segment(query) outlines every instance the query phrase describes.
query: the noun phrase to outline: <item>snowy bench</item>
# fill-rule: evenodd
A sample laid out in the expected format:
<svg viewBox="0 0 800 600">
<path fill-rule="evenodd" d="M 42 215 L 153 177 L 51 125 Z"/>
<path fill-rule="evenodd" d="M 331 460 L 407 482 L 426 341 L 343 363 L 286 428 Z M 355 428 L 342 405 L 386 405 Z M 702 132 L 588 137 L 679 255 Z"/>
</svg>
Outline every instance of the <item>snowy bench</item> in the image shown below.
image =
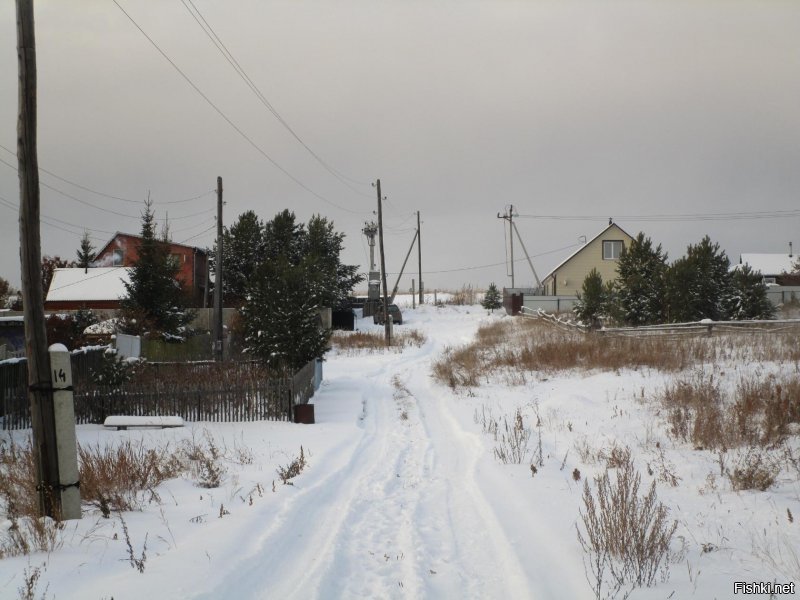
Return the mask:
<svg viewBox="0 0 800 600">
<path fill-rule="evenodd" d="M 108 416 L 104 422 L 104 427 L 109 428 L 115 428 L 118 430 L 126 430 L 130 427 L 161 428 L 184 427 L 184 419 L 178 416 Z"/>
</svg>

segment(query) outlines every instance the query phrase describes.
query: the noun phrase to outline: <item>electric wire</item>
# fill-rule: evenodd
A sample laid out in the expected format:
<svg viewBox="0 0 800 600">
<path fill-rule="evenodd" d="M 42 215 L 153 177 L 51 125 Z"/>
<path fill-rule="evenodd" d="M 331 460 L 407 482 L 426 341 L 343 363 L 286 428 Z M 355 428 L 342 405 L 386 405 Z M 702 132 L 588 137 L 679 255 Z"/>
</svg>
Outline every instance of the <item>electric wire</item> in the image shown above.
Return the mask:
<svg viewBox="0 0 800 600">
<path fill-rule="evenodd" d="M 343 211 L 363 215 L 364 211 L 351 210 L 334 202 L 309 187 L 276 161 L 237 125 L 201 90 L 160 47 L 119 3 L 117 0 L 111 0 L 136 28 L 156 50 L 207 104 L 250 145 L 276 168 L 303 189 L 318 199 Z"/>
<path fill-rule="evenodd" d="M 39 166 L 39 171 L 47 174 L 56 179 L 90 193 L 107 198 L 141 205 L 142 201 L 122 197 L 98 191 L 63 177 Z M 193 201 L 215 193 L 216 189 L 211 189 L 201 194 L 188 198 L 178 200 L 154 202 L 154 204 L 159 205 L 178 204 Z M 0 149 L 4 150 L 16 158 L 17 154 L 0 143 Z M 3 160 L 6 165 L 11 166 Z"/>
<path fill-rule="evenodd" d="M 40 186 L 48 189 L 67 198 L 95 209 L 118 216 L 137 220 L 141 219 L 141 215 L 131 215 L 100 206 L 71 194 L 44 182 L 40 181 Z M 213 206 L 206 210 L 192 213 L 192 214 L 175 217 L 154 217 L 154 220 L 160 221 L 175 220 L 179 220 L 193 217 L 202 214 L 208 213 L 216 210 Z M 1 158 L 0 163 L 15 171 L 19 171 L 17 167 Z"/>
<path fill-rule="evenodd" d="M 369 182 L 360 181 L 346 175 L 333 167 L 320 157 L 295 131 L 268 100 L 247 73 L 236 58 L 224 43 L 196 6 L 192 0 L 180 0 L 198 25 L 230 65 L 260 101 L 276 119 L 309 153 L 318 163 L 342 183 L 356 193 L 369 197 L 370 195 L 352 186 L 350 182 L 360 185 L 369 186 Z"/>
<path fill-rule="evenodd" d="M 41 215 L 40 216 L 41 223 L 51 227 L 73 235 L 82 235 L 82 231 L 92 231 L 97 232 L 97 230 L 85 228 L 63 221 Z M 1 206 L 17 214 L 19 213 L 19 207 L 11 203 L 0 197 L 0 206 Z M 50 219 L 55 220 L 65 225 L 79 229 L 78 231 L 72 231 L 55 223 L 51 223 Z M 105 239 L 90 235 L 89 238 L 99 242 L 107 241 Z"/>
<path fill-rule="evenodd" d="M 684 213 L 640 215 L 615 215 L 614 219 L 642 222 L 674 222 L 728 220 L 744 220 L 775 219 L 800 216 L 800 210 L 796 209 L 789 210 L 753 211 L 706 213 Z M 515 217 L 520 218 L 573 221 L 603 221 L 609 219 L 608 215 L 549 215 L 519 214 Z"/>
<path fill-rule="evenodd" d="M 423 274 L 436 274 L 456 272 L 476 270 L 506 265 L 508 261 L 495 263 L 473 266 L 441 270 L 423 271 Z M 551 250 L 536 254 L 530 255 L 531 258 L 535 258 L 567 250 L 581 245 L 582 244 L 574 243 L 567 246 Z M 514 264 L 515 263 L 527 260 L 525 257 L 513 260 Z M 400 274 L 397 272 L 387 272 L 387 275 L 395 275 Z"/>
</svg>

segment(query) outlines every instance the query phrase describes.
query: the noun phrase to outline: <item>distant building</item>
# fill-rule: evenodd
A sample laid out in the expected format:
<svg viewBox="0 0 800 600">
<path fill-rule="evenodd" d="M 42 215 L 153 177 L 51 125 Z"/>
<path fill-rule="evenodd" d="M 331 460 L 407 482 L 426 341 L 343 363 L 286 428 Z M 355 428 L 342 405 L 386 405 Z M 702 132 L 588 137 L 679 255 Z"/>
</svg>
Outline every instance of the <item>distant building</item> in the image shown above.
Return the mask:
<svg viewBox="0 0 800 600">
<path fill-rule="evenodd" d="M 208 273 L 209 265 L 207 252 L 203 249 L 176 243 L 169 243 L 169 253 L 179 265 L 180 269 L 177 277 L 180 281 L 192 307 L 205 307 L 208 296 Z M 142 240 L 141 236 L 117 232 L 111 240 L 99 250 L 92 264 L 97 267 L 133 267 L 138 257 L 138 250 Z"/>
<path fill-rule="evenodd" d="M 124 284 L 130 282 L 130 268 L 124 267 L 105 267 L 101 268 L 59 268 L 54 270 L 52 280 L 45 301 L 45 309 L 49 311 L 88 309 L 118 309 L 122 298 L 127 297 L 127 291 Z"/>
<path fill-rule="evenodd" d="M 748 264 L 753 271 L 760 272 L 765 283 L 789 286 L 800 285 L 800 273 L 795 272 L 795 267 L 798 263 L 798 257 L 792 253 L 790 245 L 790 250 L 788 254 L 746 253 L 740 255 L 740 265 Z"/>
<path fill-rule="evenodd" d="M 548 296 L 575 296 L 580 292 L 585 278 L 595 268 L 602 275 L 603 282 L 612 281 L 617 278 L 617 262 L 624 248 L 628 247 L 633 240 L 629 234 L 613 222 L 609 222 L 608 226 L 549 272 L 543 280 L 544 294 Z"/>
</svg>

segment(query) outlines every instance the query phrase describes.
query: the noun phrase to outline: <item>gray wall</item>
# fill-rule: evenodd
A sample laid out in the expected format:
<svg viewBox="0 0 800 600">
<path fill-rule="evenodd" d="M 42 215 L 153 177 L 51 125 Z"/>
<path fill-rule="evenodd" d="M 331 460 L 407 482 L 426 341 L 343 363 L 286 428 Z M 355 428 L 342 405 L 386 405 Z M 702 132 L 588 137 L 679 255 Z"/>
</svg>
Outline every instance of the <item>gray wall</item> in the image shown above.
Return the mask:
<svg viewBox="0 0 800 600">
<path fill-rule="evenodd" d="M 577 301 L 577 297 L 572 295 L 556 296 L 535 296 L 527 294 L 523 296 L 523 306 L 529 309 L 534 310 L 540 309 L 550 313 L 569 312 Z"/>
</svg>

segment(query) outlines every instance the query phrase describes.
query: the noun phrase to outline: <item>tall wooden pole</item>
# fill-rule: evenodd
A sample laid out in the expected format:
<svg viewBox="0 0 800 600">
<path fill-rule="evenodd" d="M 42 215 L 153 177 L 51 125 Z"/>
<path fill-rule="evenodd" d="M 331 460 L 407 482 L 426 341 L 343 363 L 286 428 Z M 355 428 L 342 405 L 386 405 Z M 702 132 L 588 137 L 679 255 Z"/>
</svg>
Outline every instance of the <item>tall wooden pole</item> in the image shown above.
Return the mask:
<svg viewBox="0 0 800 600">
<path fill-rule="evenodd" d="M 424 302 L 424 297 L 422 273 L 422 263 L 421 240 L 420 213 L 421 212 L 417 211 L 417 233 L 418 255 L 418 266 L 419 288 L 419 303 L 421 306 Z"/>
<path fill-rule="evenodd" d="M 224 356 L 223 341 L 224 337 L 223 332 L 223 228 L 223 192 L 222 177 L 217 177 L 217 242 L 215 276 L 214 305 L 214 357 L 216 361 L 222 361 Z"/>
<path fill-rule="evenodd" d="M 381 266 L 381 271 L 383 295 L 383 299 L 382 303 L 385 329 L 385 342 L 387 346 L 391 345 L 391 316 L 388 310 L 388 294 L 385 263 L 383 231 L 382 216 L 382 200 L 380 180 L 378 179 L 376 183 L 377 190 L 378 208 L 379 244 Z"/>
<path fill-rule="evenodd" d="M 20 188 L 20 253 L 25 339 L 34 454 L 37 471 L 37 486 L 41 515 L 60 519 L 61 509 L 54 409 L 44 313 L 41 271 L 39 172 L 37 150 L 37 82 L 33 0 L 16 0 L 18 65 L 19 71 L 19 105 L 17 153 Z"/>
</svg>

